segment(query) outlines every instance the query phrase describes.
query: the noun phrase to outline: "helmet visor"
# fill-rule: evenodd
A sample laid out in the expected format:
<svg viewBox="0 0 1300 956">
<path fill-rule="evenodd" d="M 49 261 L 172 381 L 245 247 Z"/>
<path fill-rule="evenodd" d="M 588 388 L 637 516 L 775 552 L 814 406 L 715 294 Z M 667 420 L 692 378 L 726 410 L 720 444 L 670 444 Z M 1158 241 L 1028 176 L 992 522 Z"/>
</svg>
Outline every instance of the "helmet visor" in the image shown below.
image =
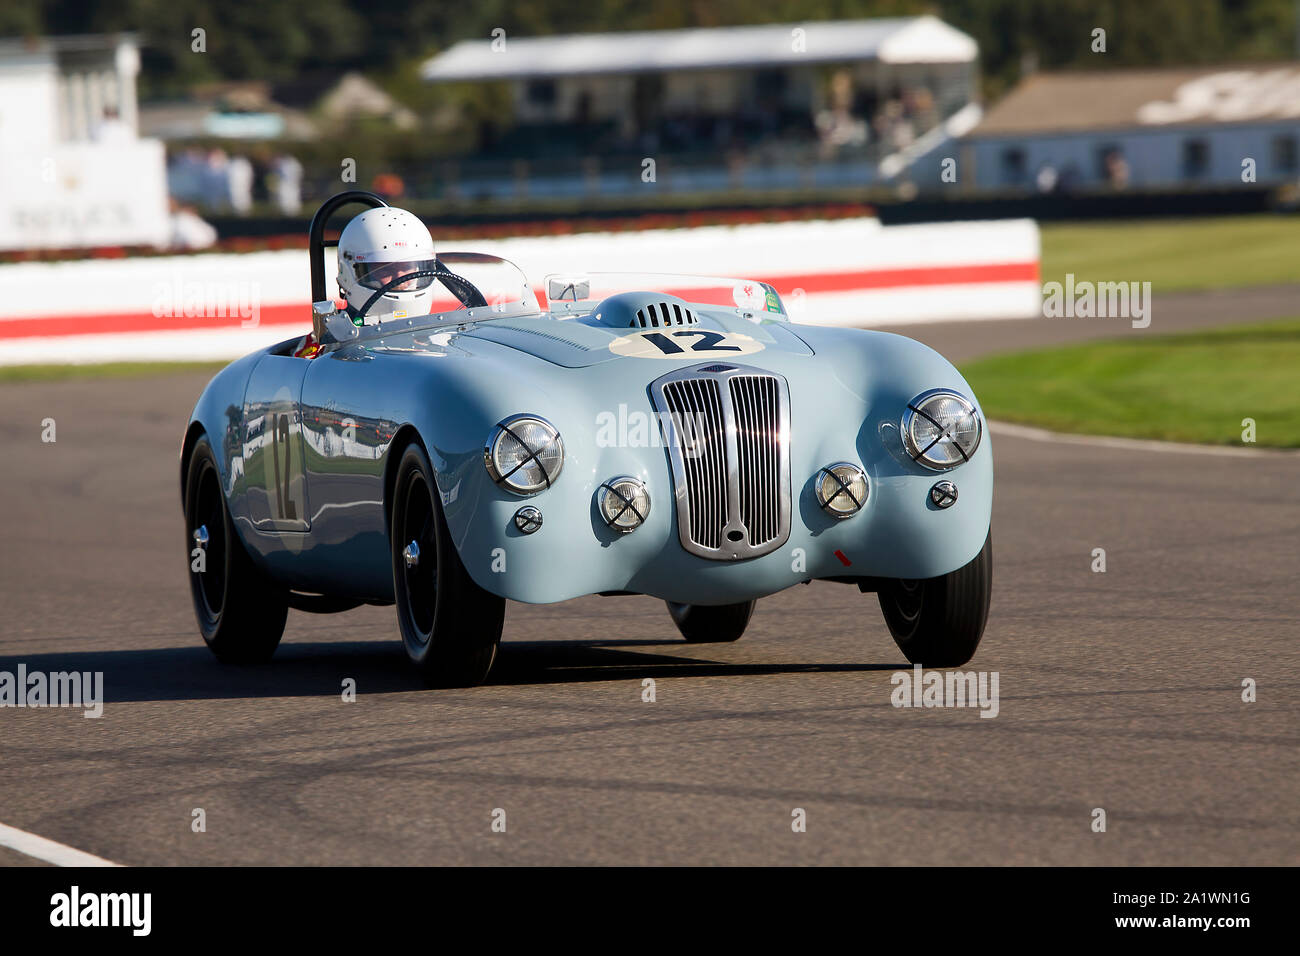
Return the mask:
<svg viewBox="0 0 1300 956">
<path fill-rule="evenodd" d="M 354 264 L 354 273 L 358 283 L 367 289 L 378 290 L 402 276 L 420 272 L 427 272 L 436 269 L 437 264 L 435 259 L 394 262 L 376 263 L 359 262 Z M 425 289 L 434 281 L 432 276 L 427 275 L 393 286 L 387 291 L 394 292 L 407 292 Z"/>
</svg>

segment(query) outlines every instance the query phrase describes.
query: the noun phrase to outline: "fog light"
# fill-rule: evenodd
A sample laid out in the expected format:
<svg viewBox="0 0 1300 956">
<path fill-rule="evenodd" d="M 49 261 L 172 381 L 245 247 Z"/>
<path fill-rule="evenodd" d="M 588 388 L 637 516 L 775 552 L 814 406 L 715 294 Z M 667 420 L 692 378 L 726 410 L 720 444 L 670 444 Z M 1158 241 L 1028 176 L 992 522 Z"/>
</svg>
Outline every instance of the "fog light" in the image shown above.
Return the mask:
<svg viewBox="0 0 1300 956">
<path fill-rule="evenodd" d="M 650 513 L 651 502 L 645 483 L 633 476 L 620 476 L 604 482 L 598 490 L 598 506 L 603 520 L 612 530 L 622 533 L 629 533 L 642 525 Z"/>
<path fill-rule="evenodd" d="M 929 495 L 931 501 L 938 509 L 947 509 L 956 503 L 958 495 L 957 487 L 953 482 L 945 480 L 938 482 L 932 486 Z"/>
<path fill-rule="evenodd" d="M 542 527 L 543 521 L 542 511 L 533 506 L 526 506 L 519 509 L 514 516 L 514 523 L 518 530 L 525 535 L 534 533 Z"/>
<path fill-rule="evenodd" d="M 862 469 L 852 463 L 840 462 L 821 469 L 816 477 L 815 485 L 818 502 L 827 513 L 838 519 L 848 518 L 860 511 L 867 500 L 869 489 L 867 478 Z"/>
</svg>

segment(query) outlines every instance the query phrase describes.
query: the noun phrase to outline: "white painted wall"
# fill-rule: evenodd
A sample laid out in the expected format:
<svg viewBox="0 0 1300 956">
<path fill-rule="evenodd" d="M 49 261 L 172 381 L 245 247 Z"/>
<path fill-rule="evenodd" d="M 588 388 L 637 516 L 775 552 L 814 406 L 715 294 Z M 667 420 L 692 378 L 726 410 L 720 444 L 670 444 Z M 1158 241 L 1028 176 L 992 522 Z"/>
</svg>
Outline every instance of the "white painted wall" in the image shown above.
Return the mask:
<svg viewBox="0 0 1300 956">
<path fill-rule="evenodd" d="M 601 272 L 657 272 L 754 278 L 803 277 L 797 282 L 810 288 L 799 294 L 792 279 L 779 289 L 795 322 L 869 327 L 904 322 L 1040 316 L 1041 296 L 1037 275 L 1040 247 L 1037 224 L 1029 220 L 924 224 L 886 227 L 873 218 L 816 221 L 438 243 L 440 250 L 489 252 L 518 264 L 537 289 L 549 273 Z M 47 362 L 97 362 L 128 358 L 232 358 L 307 328 L 309 317 L 309 262 L 305 250 L 241 254 L 212 254 L 0 265 L 0 364 Z M 300 306 L 292 325 L 265 324 L 241 329 L 238 315 L 219 329 L 57 337 L 6 337 L 6 321 L 50 317 L 152 314 L 160 298 L 171 301 L 174 288 L 194 283 L 223 290 L 242 299 L 252 294 L 262 310 L 275 306 Z M 872 275 L 899 270 L 989 266 L 1009 263 L 1027 267 L 1033 277 L 1012 281 L 874 286 Z M 862 274 L 862 287 L 815 292 L 819 276 Z"/>
</svg>

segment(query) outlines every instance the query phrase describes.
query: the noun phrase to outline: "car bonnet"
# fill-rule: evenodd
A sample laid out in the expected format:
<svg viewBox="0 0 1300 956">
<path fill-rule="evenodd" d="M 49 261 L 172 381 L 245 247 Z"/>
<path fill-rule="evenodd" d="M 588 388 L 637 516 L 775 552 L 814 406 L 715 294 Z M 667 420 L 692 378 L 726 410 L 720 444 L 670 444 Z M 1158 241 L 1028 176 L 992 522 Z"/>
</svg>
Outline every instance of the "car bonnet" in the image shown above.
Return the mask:
<svg viewBox="0 0 1300 956">
<path fill-rule="evenodd" d="M 783 323 L 770 322 L 759 324 L 740 317 L 712 311 L 702 311 L 699 323 L 688 330 L 636 330 L 611 328 L 571 319 L 560 320 L 547 316 L 505 319 L 484 323 L 464 333 L 465 337 L 482 339 L 513 348 L 559 366 L 573 368 L 587 367 L 621 359 L 639 357 L 720 358 L 730 354 L 738 358 L 768 349 L 802 355 L 812 355 L 812 349 Z"/>
</svg>

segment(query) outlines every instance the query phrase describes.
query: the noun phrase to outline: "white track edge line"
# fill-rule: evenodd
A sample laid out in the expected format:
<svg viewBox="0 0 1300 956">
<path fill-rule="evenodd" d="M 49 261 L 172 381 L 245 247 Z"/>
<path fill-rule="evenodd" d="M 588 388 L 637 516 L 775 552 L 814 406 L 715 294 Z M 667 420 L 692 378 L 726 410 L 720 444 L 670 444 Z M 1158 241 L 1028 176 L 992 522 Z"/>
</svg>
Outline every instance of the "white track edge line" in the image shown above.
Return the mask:
<svg viewBox="0 0 1300 956">
<path fill-rule="evenodd" d="M 27 856 L 61 867 L 117 867 L 121 865 L 34 834 L 0 823 L 0 847 L 6 847 Z"/>
<path fill-rule="evenodd" d="M 1151 440 L 1061 433 L 1039 428 L 991 420 L 989 424 L 992 431 L 1012 437 L 1035 441 L 1074 444 L 1134 451 L 1148 451 L 1211 455 L 1223 457 L 1237 457 L 1283 459 L 1300 457 L 1300 451 L 1264 448 L 1257 449 Z"/>
</svg>

